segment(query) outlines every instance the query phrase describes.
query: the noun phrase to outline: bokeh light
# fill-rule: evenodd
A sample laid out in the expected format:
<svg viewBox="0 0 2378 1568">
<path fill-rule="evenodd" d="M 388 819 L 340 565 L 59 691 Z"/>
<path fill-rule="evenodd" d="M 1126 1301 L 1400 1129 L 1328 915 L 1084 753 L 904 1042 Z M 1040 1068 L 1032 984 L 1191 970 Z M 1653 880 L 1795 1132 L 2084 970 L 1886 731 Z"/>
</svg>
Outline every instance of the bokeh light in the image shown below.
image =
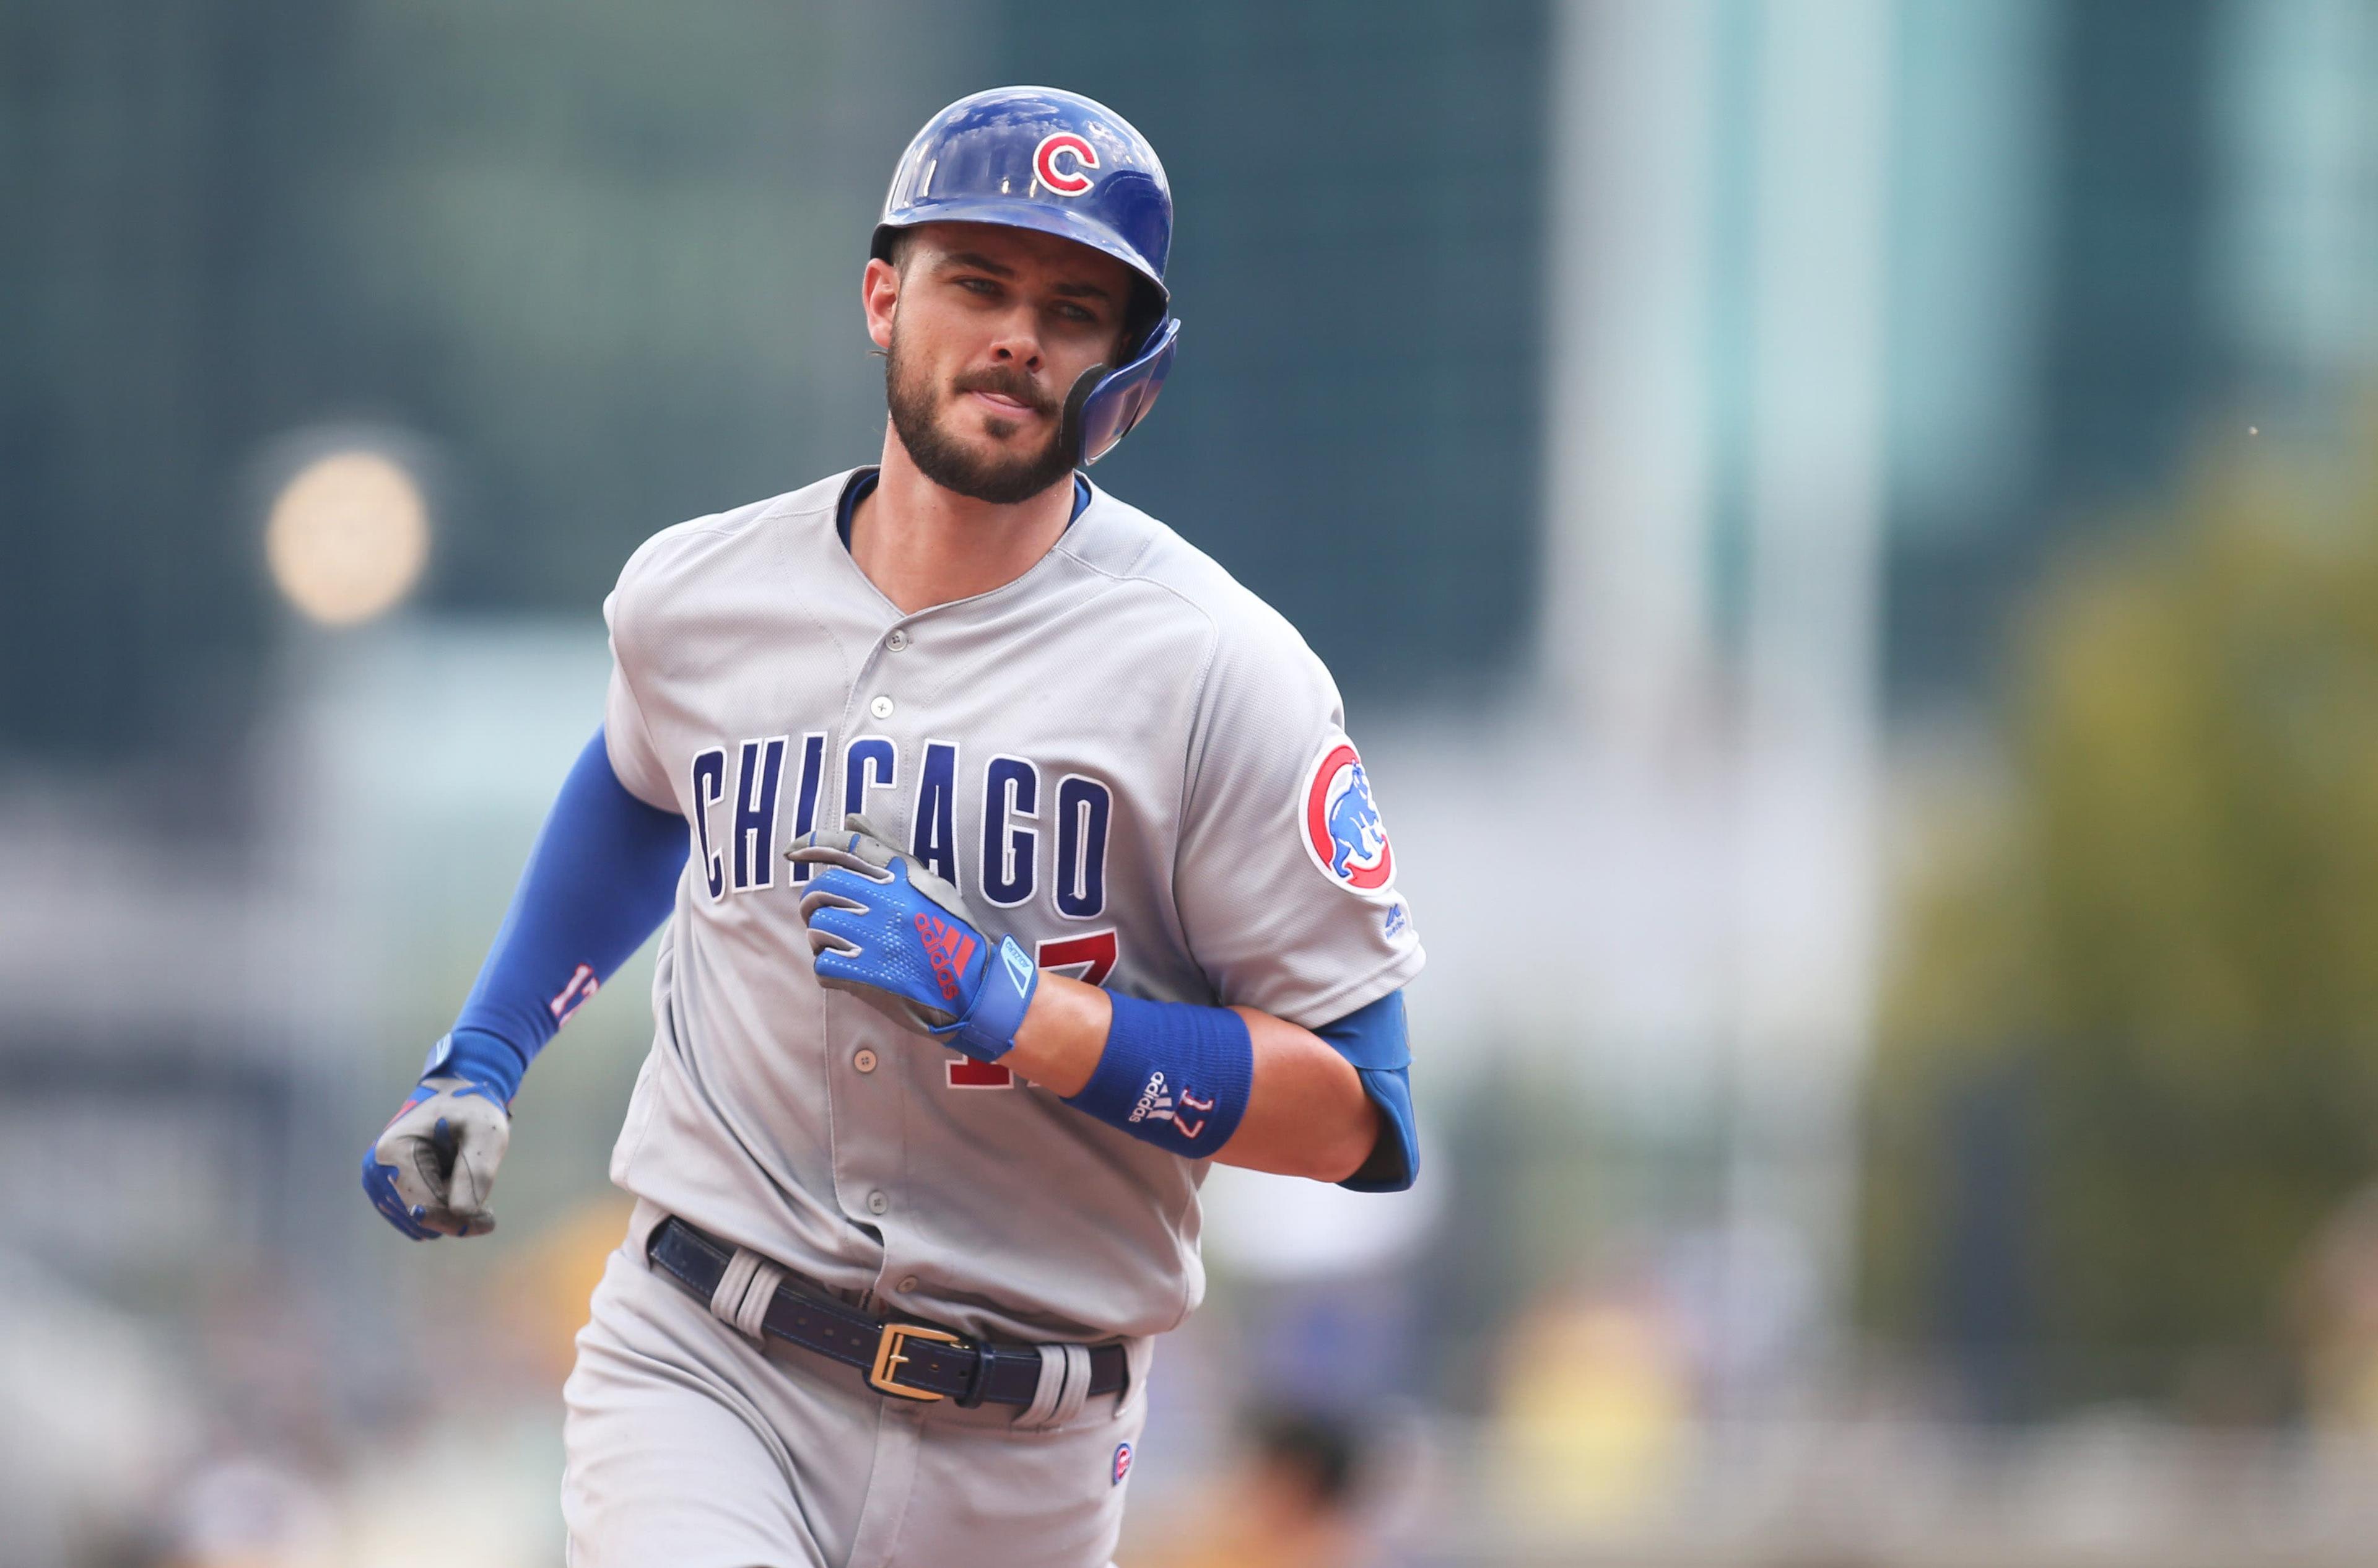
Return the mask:
<svg viewBox="0 0 2378 1568">
<path fill-rule="evenodd" d="M 273 581 L 286 599 L 307 618 L 333 627 L 366 622 L 390 609 L 414 587 L 427 560 L 430 529 L 427 505 L 419 484 L 404 466 L 380 451 L 354 449 L 325 454 L 304 466 L 282 487 L 270 509 L 266 531 L 266 557 Z"/>
</svg>

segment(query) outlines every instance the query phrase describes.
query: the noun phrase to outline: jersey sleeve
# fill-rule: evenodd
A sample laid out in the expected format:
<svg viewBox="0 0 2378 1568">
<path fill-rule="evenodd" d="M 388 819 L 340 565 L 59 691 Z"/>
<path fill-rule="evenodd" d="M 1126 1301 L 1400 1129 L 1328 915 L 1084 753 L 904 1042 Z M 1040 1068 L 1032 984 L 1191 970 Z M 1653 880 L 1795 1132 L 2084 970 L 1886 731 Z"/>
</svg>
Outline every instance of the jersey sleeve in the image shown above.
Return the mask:
<svg viewBox="0 0 2378 1568">
<path fill-rule="evenodd" d="M 1355 1068 L 1365 1094 L 1378 1112 L 1380 1133 L 1370 1155 L 1356 1172 L 1338 1184 L 1356 1191 L 1391 1192 L 1409 1190 L 1418 1178 L 1419 1146 L 1409 1077 L 1410 1049 L 1401 992 L 1394 991 L 1315 1031 Z"/>
<path fill-rule="evenodd" d="M 666 766 L 652 738 L 629 674 L 635 662 L 639 619 L 636 613 L 642 572 L 653 551 L 651 541 L 628 561 L 614 590 L 605 600 L 604 612 L 612 654 L 604 729 L 611 766 L 621 785 L 645 804 L 658 809 L 678 813 L 681 808 Z"/>
<path fill-rule="evenodd" d="M 1191 951 L 1223 1005 L 1247 1005 L 1310 1028 L 1346 1015 L 1400 987 L 1421 970 L 1424 958 L 1408 907 L 1395 885 L 1394 852 L 1375 787 L 1345 728 L 1340 698 L 1327 670 L 1284 621 L 1225 628 L 1209 662 L 1189 748 L 1174 897 Z"/>
</svg>

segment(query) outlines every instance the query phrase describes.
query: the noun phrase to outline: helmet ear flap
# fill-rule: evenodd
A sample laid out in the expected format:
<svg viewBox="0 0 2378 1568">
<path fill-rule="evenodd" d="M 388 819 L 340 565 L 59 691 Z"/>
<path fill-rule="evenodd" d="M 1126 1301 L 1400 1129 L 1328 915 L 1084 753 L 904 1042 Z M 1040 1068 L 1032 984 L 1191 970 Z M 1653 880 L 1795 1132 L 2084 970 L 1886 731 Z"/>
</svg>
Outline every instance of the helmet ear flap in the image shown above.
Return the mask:
<svg viewBox="0 0 2378 1568">
<path fill-rule="evenodd" d="M 1091 366 L 1077 377 L 1065 399 L 1061 420 L 1060 443 L 1074 466 L 1081 468 L 1096 459 L 1085 457 L 1086 426 L 1085 416 L 1087 406 L 1100 385 L 1111 375 L 1111 365 L 1102 363 Z"/>
<path fill-rule="evenodd" d="M 1077 467 L 1087 467 L 1103 456 L 1143 418 L 1155 402 L 1175 354 L 1181 324 L 1177 317 L 1168 317 L 1159 324 L 1128 364 L 1110 372 L 1106 365 L 1096 366 L 1077 379 L 1066 401 L 1065 417 L 1060 435 Z"/>
</svg>

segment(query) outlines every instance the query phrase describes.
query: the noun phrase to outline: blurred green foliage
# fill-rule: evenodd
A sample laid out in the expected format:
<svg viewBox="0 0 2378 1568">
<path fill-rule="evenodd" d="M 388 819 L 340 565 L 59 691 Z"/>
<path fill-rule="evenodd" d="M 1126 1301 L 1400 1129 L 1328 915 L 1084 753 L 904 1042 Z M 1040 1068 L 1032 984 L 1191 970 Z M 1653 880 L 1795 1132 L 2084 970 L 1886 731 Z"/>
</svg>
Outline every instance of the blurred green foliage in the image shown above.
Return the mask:
<svg viewBox="0 0 2378 1568">
<path fill-rule="evenodd" d="M 2012 1415 L 2105 1396 L 2167 1398 L 2205 1413 L 2267 1414 L 2288 1406 L 2287 1296 L 2310 1238 L 2378 1163 L 2378 482 L 2315 469 L 2298 455 L 2290 470 L 2238 458 L 2211 468 L 2178 506 L 2052 575 L 2022 624 L 1996 778 L 1971 768 L 1926 821 L 1920 868 L 1909 880 L 1870 1106 L 1865 1308 L 1883 1337 L 1947 1351 L 1981 1403 Z"/>
</svg>

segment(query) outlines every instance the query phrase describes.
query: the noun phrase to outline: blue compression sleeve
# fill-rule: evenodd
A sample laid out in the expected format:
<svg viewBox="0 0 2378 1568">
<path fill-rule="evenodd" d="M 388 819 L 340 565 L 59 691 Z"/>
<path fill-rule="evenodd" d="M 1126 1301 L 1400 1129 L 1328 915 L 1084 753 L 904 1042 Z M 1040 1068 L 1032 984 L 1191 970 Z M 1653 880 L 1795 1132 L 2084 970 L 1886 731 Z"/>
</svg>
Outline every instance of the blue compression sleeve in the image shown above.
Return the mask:
<svg viewBox="0 0 2378 1568">
<path fill-rule="evenodd" d="M 610 768 L 604 733 L 599 727 L 565 780 L 521 877 L 509 911 L 451 1033 L 434 1051 L 424 1074 L 451 1073 L 497 1089 L 507 1103 L 516 1093 L 528 1064 L 574 1011 L 637 950 L 667 916 L 690 846 L 682 818 L 650 807 L 628 792 Z"/>
<path fill-rule="evenodd" d="M 1339 1185 L 1358 1191 L 1395 1191 L 1409 1189 L 1416 1179 L 1418 1162 L 1416 1128 L 1409 1081 L 1410 1050 L 1403 999 L 1399 989 L 1315 1031 L 1355 1066 L 1366 1094 L 1377 1107 L 1381 1120 L 1380 1137 L 1364 1167 Z"/>
</svg>

